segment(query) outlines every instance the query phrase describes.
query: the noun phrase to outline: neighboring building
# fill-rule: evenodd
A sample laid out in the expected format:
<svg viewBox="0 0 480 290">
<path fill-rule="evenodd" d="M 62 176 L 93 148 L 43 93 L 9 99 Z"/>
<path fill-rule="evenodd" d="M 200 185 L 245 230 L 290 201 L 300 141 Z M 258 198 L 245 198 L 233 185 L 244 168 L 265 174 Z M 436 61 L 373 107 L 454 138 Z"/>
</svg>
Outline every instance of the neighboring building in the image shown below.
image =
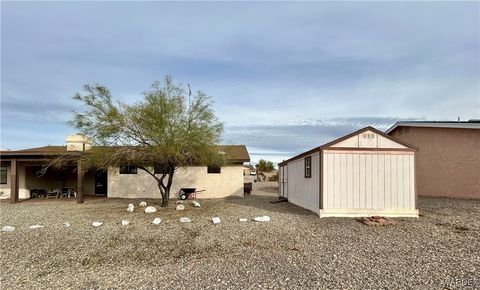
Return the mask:
<svg viewBox="0 0 480 290">
<path fill-rule="evenodd" d="M 419 149 L 417 156 L 417 175 L 418 185 L 417 189 L 420 196 L 431 196 L 465 198 L 480 198 L 480 120 L 473 120 L 460 122 L 416 121 L 399 122 L 386 131 L 389 135 L 415 146 Z"/>
<path fill-rule="evenodd" d="M 415 183 L 415 147 L 391 137 L 371 127 L 367 127 L 343 137 L 279 163 L 279 194 L 290 202 L 310 210 L 322 217 L 353 217 L 377 215 L 396 217 L 418 217 Z"/>
<path fill-rule="evenodd" d="M 67 137 L 66 146 L 48 146 L 23 150 L 9 151 L 10 150 L 1 151 L 0 182 L 0 198 L 11 198 L 12 202 L 30 197 L 30 190 L 35 189 L 52 190 L 60 188 L 71 188 L 77 192 L 81 191 L 85 195 L 99 195 L 111 197 L 130 198 L 157 198 L 161 196 L 156 181 L 144 171 L 139 169 L 133 164 L 110 168 L 106 171 L 88 171 L 78 170 L 78 164 L 72 163 L 68 164 L 61 169 L 50 168 L 40 177 L 38 173 L 49 158 L 62 155 L 66 153 L 79 154 L 92 148 L 90 142 L 80 135 L 72 135 Z M 214 198 L 235 195 L 243 196 L 243 163 L 251 161 L 245 145 L 226 145 L 219 146 L 219 150 L 224 153 L 225 165 L 221 167 L 209 166 L 192 166 L 179 168 L 175 173 L 174 180 L 171 190 L 171 198 L 183 187 L 194 187 L 200 190 L 206 190 L 197 195 L 198 198 Z"/>
<path fill-rule="evenodd" d="M 244 172 L 243 170 L 244 178 L 244 183 L 250 185 L 248 185 L 251 191 L 252 185 L 255 181 L 256 182 L 257 177 L 256 172 L 256 170 L 254 166 L 250 164 L 246 165 L 244 165 Z"/>
<path fill-rule="evenodd" d="M 244 164 L 244 174 L 245 176 L 256 175 L 256 170 L 254 166 L 250 164 L 246 164 L 245 166 Z"/>
</svg>

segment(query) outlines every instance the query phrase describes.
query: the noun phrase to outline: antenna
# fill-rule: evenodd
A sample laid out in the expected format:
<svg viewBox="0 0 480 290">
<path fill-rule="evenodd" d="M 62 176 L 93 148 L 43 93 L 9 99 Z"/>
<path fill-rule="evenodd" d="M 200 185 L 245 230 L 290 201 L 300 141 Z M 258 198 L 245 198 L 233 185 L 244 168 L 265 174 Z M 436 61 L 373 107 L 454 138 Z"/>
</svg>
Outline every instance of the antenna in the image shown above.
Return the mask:
<svg viewBox="0 0 480 290">
<path fill-rule="evenodd" d="M 188 101 L 189 107 L 190 109 L 191 104 L 190 104 L 191 90 L 190 84 L 188 82 L 188 87 L 189 91 L 188 95 L 188 99 L 189 103 Z"/>
<path fill-rule="evenodd" d="M 460 116 L 458 116 L 458 122 L 460 122 Z"/>
</svg>

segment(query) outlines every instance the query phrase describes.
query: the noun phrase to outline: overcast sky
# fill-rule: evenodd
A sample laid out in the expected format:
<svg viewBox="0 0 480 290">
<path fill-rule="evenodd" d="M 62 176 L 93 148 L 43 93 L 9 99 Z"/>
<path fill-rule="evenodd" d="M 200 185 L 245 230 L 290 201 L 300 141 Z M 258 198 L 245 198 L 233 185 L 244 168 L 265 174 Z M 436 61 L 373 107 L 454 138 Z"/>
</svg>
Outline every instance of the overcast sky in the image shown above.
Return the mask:
<svg viewBox="0 0 480 290">
<path fill-rule="evenodd" d="M 201 90 L 214 97 L 216 114 L 225 125 L 223 144 L 246 144 L 253 162 L 263 157 L 277 162 L 368 125 L 384 130 L 397 120 L 408 119 L 431 120 L 448 120 L 480 118 L 480 1 L 451 3 L 441 2 L 369 2 L 237 3 L 79 2 L 1 2 L 1 149 L 18 149 L 48 145 L 62 145 L 67 134 L 76 131 L 65 123 L 70 119 L 72 110 L 81 108 L 71 97 L 87 83 L 100 83 L 109 87 L 115 97 L 126 102 L 138 100 L 151 83 L 169 74 L 178 82 L 191 84 L 193 90 Z"/>
</svg>

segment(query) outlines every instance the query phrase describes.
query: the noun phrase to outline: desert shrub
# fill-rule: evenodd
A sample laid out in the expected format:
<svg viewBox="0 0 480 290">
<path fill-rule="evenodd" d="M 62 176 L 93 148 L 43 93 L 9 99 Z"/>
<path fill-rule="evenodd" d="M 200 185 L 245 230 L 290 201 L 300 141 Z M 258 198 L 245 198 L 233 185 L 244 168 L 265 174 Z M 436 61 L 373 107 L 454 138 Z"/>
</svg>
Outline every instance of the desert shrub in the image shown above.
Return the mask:
<svg viewBox="0 0 480 290">
<path fill-rule="evenodd" d="M 257 165 L 257 167 L 259 171 L 270 172 L 274 170 L 275 170 L 273 162 L 262 159 L 260 159 Z"/>
</svg>

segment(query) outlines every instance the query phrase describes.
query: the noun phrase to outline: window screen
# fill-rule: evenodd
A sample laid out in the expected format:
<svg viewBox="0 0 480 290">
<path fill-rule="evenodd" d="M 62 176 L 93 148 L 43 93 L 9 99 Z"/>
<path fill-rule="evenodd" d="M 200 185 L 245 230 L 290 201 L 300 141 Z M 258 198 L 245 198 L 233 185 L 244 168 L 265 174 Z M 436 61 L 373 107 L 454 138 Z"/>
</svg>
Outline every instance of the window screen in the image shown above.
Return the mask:
<svg viewBox="0 0 480 290">
<path fill-rule="evenodd" d="M 121 165 L 120 168 L 120 174 L 137 174 L 137 166 L 135 165 Z"/>
<path fill-rule="evenodd" d="M 207 167 L 207 173 L 212 174 L 220 174 L 221 172 L 221 167 L 216 165 L 211 165 Z"/>
<path fill-rule="evenodd" d="M 305 178 L 310 178 L 311 176 L 311 156 L 307 156 L 309 157 L 305 157 L 304 161 L 305 169 Z"/>
<path fill-rule="evenodd" d="M 7 167 L 5 166 L 0 166 L 0 184 L 7 184 Z"/>
</svg>

